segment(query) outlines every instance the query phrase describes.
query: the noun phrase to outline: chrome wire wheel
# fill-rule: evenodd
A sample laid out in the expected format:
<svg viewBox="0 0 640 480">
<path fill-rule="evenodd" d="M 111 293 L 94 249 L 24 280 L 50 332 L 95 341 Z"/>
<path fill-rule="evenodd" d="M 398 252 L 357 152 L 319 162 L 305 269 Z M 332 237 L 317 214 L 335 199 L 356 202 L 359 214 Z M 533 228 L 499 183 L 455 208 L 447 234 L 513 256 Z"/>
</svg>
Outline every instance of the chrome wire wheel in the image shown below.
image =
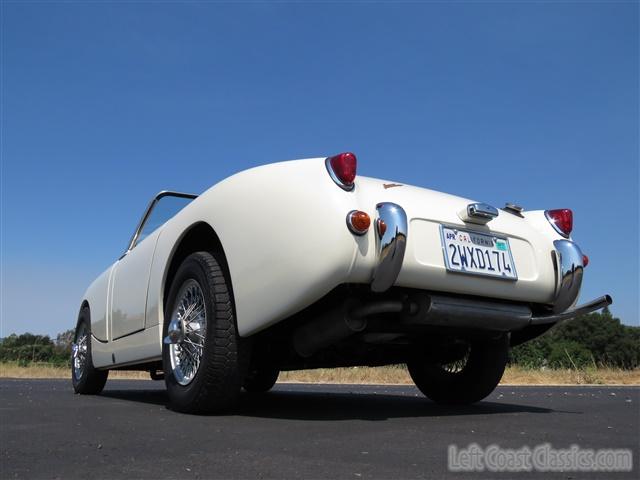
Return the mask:
<svg viewBox="0 0 640 480">
<path fill-rule="evenodd" d="M 204 350 L 206 331 L 206 312 L 204 295 L 198 282 L 193 279 L 189 279 L 183 284 L 178 293 L 175 307 L 171 317 L 172 324 L 178 325 L 181 330 L 178 341 L 169 345 L 169 353 L 173 374 L 177 382 L 181 385 L 188 385 L 194 378 L 201 363 Z"/>
<path fill-rule="evenodd" d="M 440 363 L 440 367 L 447 373 L 456 374 L 462 372 L 465 368 L 469 360 L 470 354 L 470 348 L 467 346 L 463 356 L 456 360 L 444 363 Z"/>
<path fill-rule="evenodd" d="M 74 375 L 77 380 L 81 379 L 85 369 L 87 361 L 88 343 L 89 339 L 87 329 L 83 323 L 79 328 L 75 341 L 72 345 L 72 362 Z"/>
</svg>

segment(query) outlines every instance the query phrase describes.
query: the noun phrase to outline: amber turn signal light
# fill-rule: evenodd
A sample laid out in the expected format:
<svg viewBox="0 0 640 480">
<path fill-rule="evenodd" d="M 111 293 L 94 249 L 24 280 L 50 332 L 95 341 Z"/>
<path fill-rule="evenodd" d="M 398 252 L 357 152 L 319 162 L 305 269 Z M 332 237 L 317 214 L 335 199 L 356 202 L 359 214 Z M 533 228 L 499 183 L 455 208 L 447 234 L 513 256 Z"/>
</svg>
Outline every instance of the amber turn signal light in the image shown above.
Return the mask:
<svg viewBox="0 0 640 480">
<path fill-rule="evenodd" d="M 351 232 L 357 235 L 361 235 L 365 234 L 368 230 L 370 226 L 371 222 L 369 215 L 366 212 L 354 210 L 347 214 L 347 226 Z"/>
</svg>

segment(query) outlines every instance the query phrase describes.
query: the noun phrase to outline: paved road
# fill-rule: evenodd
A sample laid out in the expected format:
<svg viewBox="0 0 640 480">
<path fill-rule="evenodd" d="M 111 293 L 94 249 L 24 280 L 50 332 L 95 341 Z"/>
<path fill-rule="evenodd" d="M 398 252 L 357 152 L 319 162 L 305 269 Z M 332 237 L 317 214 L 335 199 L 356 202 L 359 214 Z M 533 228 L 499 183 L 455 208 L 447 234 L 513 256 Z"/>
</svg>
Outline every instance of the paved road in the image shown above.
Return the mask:
<svg viewBox="0 0 640 480">
<path fill-rule="evenodd" d="M 473 477 L 469 474 L 451 474 L 447 468 L 447 448 L 451 443 L 463 448 L 474 442 L 483 448 L 495 443 L 511 449 L 550 442 L 554 448 L 567 448 L 574 443 L 586 448 L 632 448 L 635 472 L 623 474 L 600 474 L 588 478 L 638 478 L 640 413 L 640 389 L 611 387 L 500 387 L 484 403 L 459 409 L 444 408 L 424 400 L 413 387 L 293 385 L 283 384 L 260 399 L 243 396 L 234 416 L 190 416 L 166 410 L 163 382 L 111 380 L 100 397 L 73 396 L 68 380 L 1 380 L 0 384 L 1 478 L 346 478 L 430 478 L 446 476 Z M 585 474 L 565 472 L 556 478 L 583 478 Z M 496 478 L 496 473 L 483 472 L 482 476 Z M 535 473 L 538 478 L 550 478 L 546 473 Z"/>
</svg>

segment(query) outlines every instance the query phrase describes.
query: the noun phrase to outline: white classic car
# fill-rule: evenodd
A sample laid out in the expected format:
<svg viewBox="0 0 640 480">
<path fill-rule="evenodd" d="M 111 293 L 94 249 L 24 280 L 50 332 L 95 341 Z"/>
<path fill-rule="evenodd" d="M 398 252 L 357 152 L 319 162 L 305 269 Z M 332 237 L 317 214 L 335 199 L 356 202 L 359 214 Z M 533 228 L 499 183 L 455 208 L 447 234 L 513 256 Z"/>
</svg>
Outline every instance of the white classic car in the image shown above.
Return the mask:
<svg viewBox="0 0 640 480">
<path fill-rule="evenodd" d="M 72 353 L 72 379 L 76 393 L 97 394 L 103 389 L 110 369 L 146 370 L 155 379 L 165 379 L 171 408 L 187 412 L 218 411 L 231 407 L 242 389 L 254 393 L 270 390 L 282 370 L 364 365 L 406 364 L 415 384 L 427 397 L 439 403 L 464 404 L 479 401 L 491 393 L 503 375 L 510 347 L 538 336 L 558 322 L 611 304 L 609 295 L 575 308 L 587 259 L 571 238 L 572 210 L 525 211 L 512 203 L 501 208 L 409 185 L 356 176 L 356 157 L 350 152 L 330 157 L 284 162 L 254 168 L 229 177 L 200 195 L 162 191 L 150 202 L 124 254 L 92 283 L 82 300 Z"/>
</svg>

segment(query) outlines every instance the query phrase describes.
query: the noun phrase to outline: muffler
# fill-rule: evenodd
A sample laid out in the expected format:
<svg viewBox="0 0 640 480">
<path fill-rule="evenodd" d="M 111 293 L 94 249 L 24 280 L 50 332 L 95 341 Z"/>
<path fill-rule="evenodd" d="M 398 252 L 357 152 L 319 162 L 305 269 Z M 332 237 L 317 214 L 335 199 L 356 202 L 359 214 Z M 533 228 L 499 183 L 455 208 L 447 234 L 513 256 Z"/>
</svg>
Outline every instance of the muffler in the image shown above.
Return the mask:
<svg viewBox="0 0 640 480">
<path fill-rule="evenodd" d="M 423 325 L 499 331 L 511 331 L 523 328 L 531 322 L 532 312 L 528 306 L 503 303 L 481 300 L 435 295 L 422 294 L 412 297 L 418 304 L 418 311 L 416 315 L 404 317 L 402 324 L 407 325 Z"/>
<path fill-rule="evenodd" d="M 300 327 L 294 332 L 293 339 L 293 345 L 296 352 L 303 357 L 309 357 L 320 350 L 347 338 L 356 333 L 363 331 L 367 325 L 367 320 L 365 316 L 351 316 L 345 305 L 341 305 L 340 307 L 329 310 L 310 322 Z"/>
</svg>

